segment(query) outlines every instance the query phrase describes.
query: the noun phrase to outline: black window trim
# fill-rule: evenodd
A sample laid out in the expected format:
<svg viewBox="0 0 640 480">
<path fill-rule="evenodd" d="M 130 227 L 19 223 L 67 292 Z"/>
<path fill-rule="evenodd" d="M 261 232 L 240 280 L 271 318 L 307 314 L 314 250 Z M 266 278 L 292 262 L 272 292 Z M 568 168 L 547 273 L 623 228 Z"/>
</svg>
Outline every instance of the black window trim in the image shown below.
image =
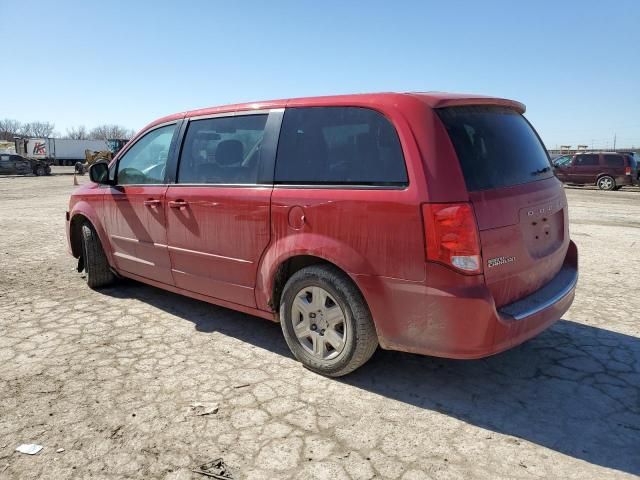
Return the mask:
<svg viewBox="0 0 640 480">
<path fill-rule="evenodd" d="M 174 157 L 175 163 L 172 163 L 171 168 L 167 167 L 167 180 L 170 186 L 193 187 L 247 188 L 266 187 L 273 188 L 273 178 L 275 167 L 275 156 L 282 118 L 285 108 L 266 108 L 268 109 L 244 110 L 195 116 L 184 118 L 177 141 L 176 155 Z M 265 124 L 261 156 L 258 174 L 258 183 L 233 184 L 227 183 L 178 183 L 178 172 L 187 132 L 189 126 L 192 121 L 220 118 L 240 117 L 252 115 L 267 115 L 267 120 Z"/>
<path fill-rule="evenodd" d="M 395 133 L 399 143 L 402 156 L 403 165 L 407 176 L 407 182 L 389 182 L 385 185 L 381 183 L 361 182 L 347 182 L 343 183 L 319 182 L 316 183 L 310 182 L 301 183 L 292 181 L 290 182 L 275 181 L 275 163 L 274 168 L 273 182 L 274 188 L 297 189 L 332 189 L 365 190 L 406 190 L 410 187 L 411 182 L 405 154 L 405 149 L 395 124 L 384 112 L 372 106 L 352 105 L 329 105 L 298 106 L 292 107 L 286 107 L 283 112 L 283 118 L 286 110 L 320 108 L 356 108 L 370 110 L 380 114 L 384 119 L 388 121 Z M 274 164 L 277 159 L 277 151 L 274 160 Z"/>
<path fill-rule="evenodd" d="M 120 152 L 115 162 L 114 185 L 108 185 L 108 187 L 119 188 L 119 189 L 134 186 L 166 186 L 168 183 L 168 174 L 169 166 L 173 156 L 174 156 L 179 132 L 181 128 L 182 119 L 178 119 L 165 122 L 154 126 L 145 131 L 137 138 L 135 142 L 127 146 L 125 150 Z M 170 144 L 165 170 L 165 174 L 164 183 L 156 183 L 152 184 L 148 183 L 136 184 L 128 184 L 120 185 L 117 181 L 120 162 L 131 148 L 152 132 L 156 130 L 171 125 L 176 125 Z"/>
</svg>

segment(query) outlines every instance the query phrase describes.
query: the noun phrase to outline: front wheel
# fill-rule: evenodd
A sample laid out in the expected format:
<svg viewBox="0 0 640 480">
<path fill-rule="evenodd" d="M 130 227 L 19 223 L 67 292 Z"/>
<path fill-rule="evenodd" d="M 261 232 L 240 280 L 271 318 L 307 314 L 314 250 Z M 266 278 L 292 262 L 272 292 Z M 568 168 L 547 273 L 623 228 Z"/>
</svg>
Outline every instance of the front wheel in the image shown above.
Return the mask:
<svg viewBox="0 0 640 480">
<path fill-rule="evenodd" d="M 46 174 L 46 170 L 44 166 L 40 165 L 39 165 L 35 168 L 34 173 L 37 176 L 43 176 Z"/>
<path fill-rule="evenodd" d="M 106 286 L 114 282 L 115 277 L 109 266 L 107 259 L 99 239 L 91 224 L 86 223 L 82 225 L 82 251 L 84 268 L 86 275 L 86 280 L 89 287 L 94 289 Z"/>
<path fill-rule="evenodd" d="M 335 377 L 346 375 L 361 366 L 372 356 L 378 345 L 377 336 L 371 315 L 362 295 L 347 275 L 332 266 L 319 265 L 307 267 L 298 271 L 287 281 L 281 298 L 280 311 L 280 320 L 285 339 L 294 356 L 308 368 L 313 371 L 326 376 Z"/>
<path fill-rule="evenodd" d="M 607 175 L 600 177 L 597 182 L 597 185 L 599 189 L 604 190 L 613 190 L 616 188 L 616 184 L 614 178 L 610 176 Z"/>
</svg>

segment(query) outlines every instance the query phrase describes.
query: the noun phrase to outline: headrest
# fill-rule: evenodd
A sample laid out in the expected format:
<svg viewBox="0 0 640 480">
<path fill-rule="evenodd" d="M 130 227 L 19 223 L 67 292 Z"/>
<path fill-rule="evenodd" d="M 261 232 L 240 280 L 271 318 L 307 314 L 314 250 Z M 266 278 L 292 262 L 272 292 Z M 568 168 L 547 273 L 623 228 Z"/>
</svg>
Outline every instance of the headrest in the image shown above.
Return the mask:
<svg viewBox="0 0 640 480">
<path fill-rule="evenodd" d="M 225 166 L 241 163 L 243 159 L 243 144 L 237 140 L 224 140 L 218 144 L 215 155 L 215 160 L 217 164 Z"/>
</svg>

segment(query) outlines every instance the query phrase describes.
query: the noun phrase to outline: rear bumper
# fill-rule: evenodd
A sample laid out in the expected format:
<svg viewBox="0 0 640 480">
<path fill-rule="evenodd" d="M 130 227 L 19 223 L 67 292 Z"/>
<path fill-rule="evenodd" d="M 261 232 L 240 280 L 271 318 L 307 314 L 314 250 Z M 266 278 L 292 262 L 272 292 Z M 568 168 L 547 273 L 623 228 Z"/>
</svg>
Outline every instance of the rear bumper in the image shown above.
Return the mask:
<svg viewBox="0 0 640 480">
<path fill-rule="evenodd" d="M 561 318 L 572 304 L 578 277 L 578 257 L 576 245 L 571 241 L 562 269 L 548 284 L 532 294 L 511 304 L 497 309 L 482 276 L 468 276 L 460 275 L 442 266 L 434 264 L 427 265 L 427 282 L 408 282 L 403 280 L 364 276 L 356 276 L 356 280 L 368 301 L 376 326 L 380 343 L 383 348 L 443 357 L 463 359 L 481 358 L 512 348 L 537 335 Z"/>
<path fill-rule="evenodd" d="M 636 183 L 634 180 L 632 175 L 622 175 L 620 176 L 616 176 L 615 179 L 616 185 L 621 186 L 632 186 Z"/>
</svg>

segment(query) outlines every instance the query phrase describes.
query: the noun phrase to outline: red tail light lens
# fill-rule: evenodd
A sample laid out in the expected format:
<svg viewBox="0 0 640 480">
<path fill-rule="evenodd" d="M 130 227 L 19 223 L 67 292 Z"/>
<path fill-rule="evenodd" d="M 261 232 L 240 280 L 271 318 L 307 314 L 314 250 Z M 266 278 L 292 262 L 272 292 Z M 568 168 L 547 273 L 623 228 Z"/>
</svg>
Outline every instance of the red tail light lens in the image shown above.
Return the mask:
<svg viewBox="0 0 640 480">
<path fill-rule="evenodd" d="M 625 169 L 625 174 L 627 175 L 631 175 L 631 170 L 632 170 L 630 166 L 627 166 Z"/>
<path fill-rule="evenodd" d="M 480 242 L 475 216 L 471 205 L 467 203 L 453 203 L 449 204 L 423 204 L 423 211 L 425 231 L 427 260 L 439 262 L 463 272 L 476 274 L 482 272 L 482 266 Z"/>
</svg>

